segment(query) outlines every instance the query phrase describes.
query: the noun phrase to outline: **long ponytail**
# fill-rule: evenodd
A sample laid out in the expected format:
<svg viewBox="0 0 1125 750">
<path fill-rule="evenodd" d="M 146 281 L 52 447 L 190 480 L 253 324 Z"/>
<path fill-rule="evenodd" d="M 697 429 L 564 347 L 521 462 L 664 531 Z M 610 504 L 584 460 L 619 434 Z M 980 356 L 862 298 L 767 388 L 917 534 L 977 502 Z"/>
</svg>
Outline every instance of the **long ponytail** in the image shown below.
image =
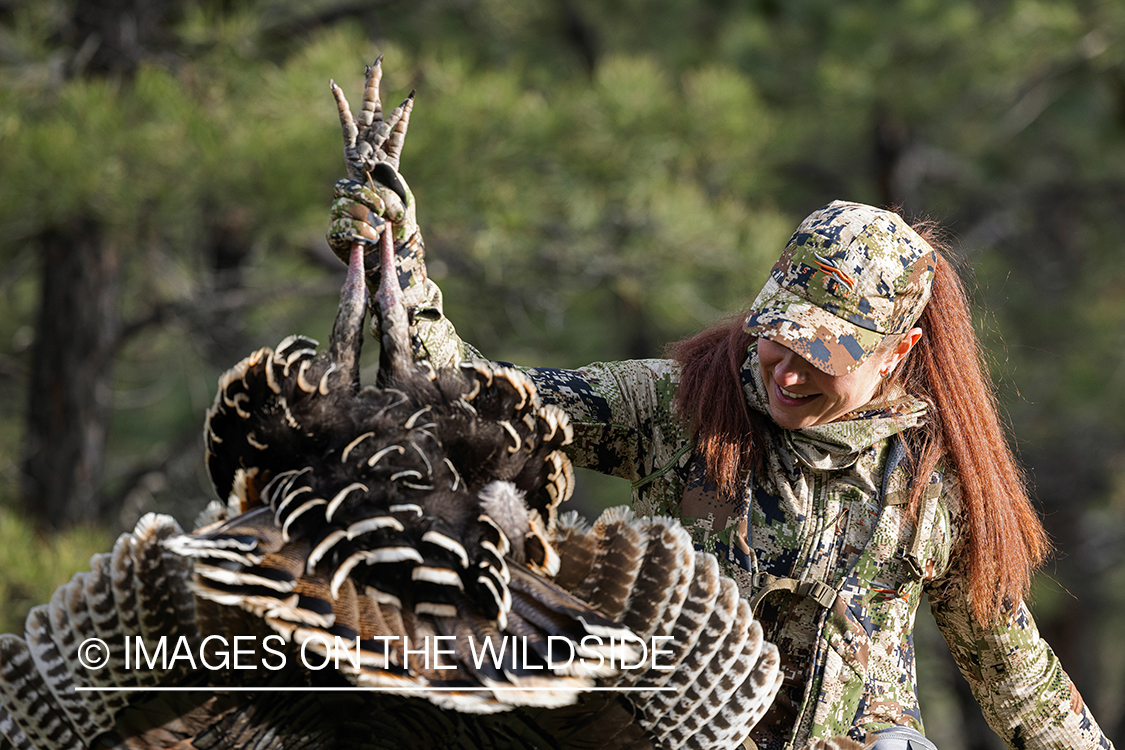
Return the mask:
<svg viewBox="0 0 1125 750">
<path fill-rule="evenodd" d="M 916 511 L 929 474 L 942 460 L 959 481 L 964 528 L 967 534 L 965 564 L 974 615 L 985 626 L 1000 613 L 1007 612 L 1027 594 L 1033 574 L 1050 550 L 1049 540 L 1028 495 L 1024 475 L 1018 465 L 1001 426 L 994 388 L 983 362 L 980 346 L 973 328 L 966 296 L 956 272 L 946 257 L 933 225 L 924 223 L 914 228 L 939 251 L 931 298 L 917 324 L 924 333 L 895 375 L 905 390 L 932 403 L 934 418 L 927 423 L 917 450 L 911 506 Z"/>
</svg>

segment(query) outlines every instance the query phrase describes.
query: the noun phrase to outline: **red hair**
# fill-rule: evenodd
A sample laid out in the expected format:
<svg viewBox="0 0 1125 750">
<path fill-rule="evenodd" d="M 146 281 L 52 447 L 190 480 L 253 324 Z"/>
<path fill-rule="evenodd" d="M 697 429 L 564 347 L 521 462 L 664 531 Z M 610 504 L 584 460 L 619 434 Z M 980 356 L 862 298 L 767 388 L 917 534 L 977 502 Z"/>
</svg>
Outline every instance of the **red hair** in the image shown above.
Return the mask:
<svg viewBox="0 0 1125 750">
<path fill-rule="evenodd" d="M 965 292 L 955 270 L 946 258 L 936 225 L 923 223 L 914 227 L 938 251 L 932 295 L 917 324 L 923 335 L 894 373 L 891 382 L 931 404 L 931 417 L 909 438 L 913 475 L 909 512 L 916 515 L 930 473 L 941 463 L 959 480 L 965 540 L 965 559 L 952 563 L 965 566 L 974 617 L 986 626 L 1001 612 L 1010 611 L 1027 593 L 1033 573 L 1050 549 L 1048 538 L 1029 497 L 1024 480 L 1001 426 L 993 384 L 983 365 L 980 346 L 973 329 Z M 689 425 L 710 480 L 726 495 L 737 495 L 751 470 L 764 465 L 761 438 L 768 418 L 751 410 L 745 400 L 740 371 L 753 337 L 742 331 L 744 315 L 724 320 L 712 328 L 667 347 L 670 356 L 682 365 L 675 406 L 678 416 Z"/>
</svg>

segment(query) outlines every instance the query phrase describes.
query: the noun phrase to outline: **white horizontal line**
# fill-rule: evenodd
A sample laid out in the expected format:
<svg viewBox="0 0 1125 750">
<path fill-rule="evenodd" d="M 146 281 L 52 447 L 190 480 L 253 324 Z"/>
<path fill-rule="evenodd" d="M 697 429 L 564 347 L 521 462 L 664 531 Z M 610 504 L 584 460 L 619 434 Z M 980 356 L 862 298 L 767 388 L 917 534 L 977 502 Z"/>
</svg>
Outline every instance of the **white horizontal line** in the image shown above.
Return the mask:
<svg viewBox="0 0 1125 750">
<path fill-rule="evenodd" d="M 568 687 L 562 686 L 554 688 L 516 687 L 495 688 L 475 687 L 292 687 L 188 687 L 174 686 L 172 687 L 74 687 L 74 691 L 83 692 L 393 692 L 397 693 L 408 692 L 552 692 L 563 690 L 582 692 L 653 692 L 676 691 L 676 687 L 642 688 L 587 687 Z"/>
</svg>

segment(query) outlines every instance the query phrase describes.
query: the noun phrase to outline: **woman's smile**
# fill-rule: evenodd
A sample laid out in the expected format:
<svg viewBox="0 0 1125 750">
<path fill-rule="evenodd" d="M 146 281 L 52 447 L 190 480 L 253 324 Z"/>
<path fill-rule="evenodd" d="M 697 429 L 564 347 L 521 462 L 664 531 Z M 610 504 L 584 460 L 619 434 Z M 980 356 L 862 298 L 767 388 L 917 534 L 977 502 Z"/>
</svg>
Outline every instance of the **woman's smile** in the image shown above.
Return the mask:
<svg viewBox="0 0 1125 750">
<path fill-rule="evenodd" d="M 771 413 L 775 422 L 787 429 L 798 429 L 829 423 L 861 407 L 872 400 L 881 382 L 879 371 L 885 364 L 882 357 L 872 356 L 850 373 L 839 376 L 828 375 L 788 348 L 769 339 L 758 338 L 758 351 L 761 374 L 768 393 Z"/>
<path fill-rule="evenodd" d="M 792 402 L 792 405 L 796 405 L 802 401 L 819 395 L 811 393 L 802 394 L 789 391 L 779 385 L 775 385 L 778 391 L 778 398 L 783 402 Z"/>
</svg>

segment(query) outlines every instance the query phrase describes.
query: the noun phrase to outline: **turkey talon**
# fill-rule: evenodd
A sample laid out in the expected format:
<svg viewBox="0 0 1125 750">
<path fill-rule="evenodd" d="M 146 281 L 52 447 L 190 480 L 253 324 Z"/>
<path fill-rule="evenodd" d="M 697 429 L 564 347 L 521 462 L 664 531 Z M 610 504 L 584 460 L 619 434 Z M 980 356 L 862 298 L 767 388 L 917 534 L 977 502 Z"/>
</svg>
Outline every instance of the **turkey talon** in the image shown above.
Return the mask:
<svg viewBox="0 0 1125 750">
<path fill-rule="evenodd" d="M 414 98 L 414 91 L 384 119 L 380 96 L 382 71 L 380 55 L 373 64 L 366 67 L 365 82 L 361 109 L 357 121 L 342 90 L 334 81 L 329 82 L 336 101 L 344 142 L 344 154 L 349 176 L 356 180 L 369 179 L 376 166 L 382 164 L 398 169 Z"/>
<path fill-rule="evenodd" d="M 377 120 L 382 120 L 382 109 L 379 91 L 382 75 L 381 64 L 383 57 L 380 53 L 373 64 L 365 67 L 365 83 L 361 121 L 364 126 L 368 127 Z"/>
</svg>

